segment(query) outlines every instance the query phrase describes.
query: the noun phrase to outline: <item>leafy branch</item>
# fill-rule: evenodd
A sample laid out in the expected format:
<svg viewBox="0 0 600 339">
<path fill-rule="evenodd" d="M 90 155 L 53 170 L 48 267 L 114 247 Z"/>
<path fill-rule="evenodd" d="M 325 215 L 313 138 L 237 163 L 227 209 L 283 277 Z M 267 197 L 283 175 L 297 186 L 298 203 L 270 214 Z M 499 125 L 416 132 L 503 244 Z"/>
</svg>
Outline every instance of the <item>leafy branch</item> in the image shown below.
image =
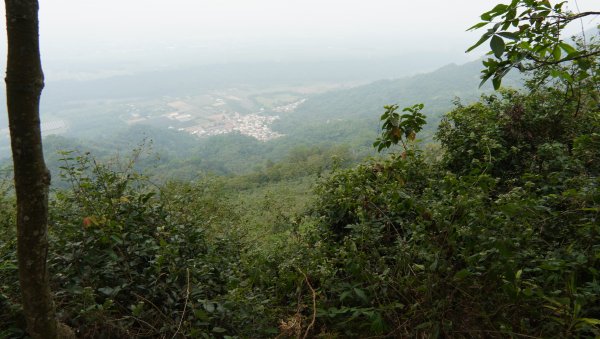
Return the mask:
<svg viewBox="0 0 600 339">
<path fill-rule="evenodd" d="M 567 63 L 572 63 L 577 69 L 575 79 L 565 70 L 553 72 L 551 76 L 561 78 L 570 82 L 577 80 L 583 80 L 591 76 L 591 63 L 590 59 L 600 55 L 600 48 L 596 45 L 574 45 L 565 41 L 561 35 L 565 27 L 572 22 L 586 17 L 600 15 L 599 11 L 590 11 L 578 13 L 573 13 L 564 9 L 565 1 L 552 5 L 549 0 L 514 0 L 509 4 L 498 4 L 491 10 L 481 15 L 482 22 L 474 25 L 467 30 L 476 30 L 485 27 L 490 27 L 473 46 L 468 48 L 466 52 L 470 52 L 489 40 L 490 52 L 495 58 L 489 58 L 483 62 L 482 79 L 480 86 L 491 78 L 495 90 L 500 87 L 502 79 L 511 69 L 516 68 L 522 72 L 531 71 L 545 67 Z"/>
<path fill-rule="evenodd" d="M 383 121 L 382 130 L 382 135 L 373 143 L 373 147 L 377 148 L 378 152 L 397 144 L 400 142 L 405 152 L 408 150 L 408 143 L 415 140 L 417 132 L 421 131 L 426 122 L 425 116 L 421 111 L 425 105 L 417 104 L 410 107 L 406 107 L 401 112 L 408 112 L 404 114 L 397 113 L 398 105 L 384 106 L 385 112 L 379 119 Z"/>
</svg>

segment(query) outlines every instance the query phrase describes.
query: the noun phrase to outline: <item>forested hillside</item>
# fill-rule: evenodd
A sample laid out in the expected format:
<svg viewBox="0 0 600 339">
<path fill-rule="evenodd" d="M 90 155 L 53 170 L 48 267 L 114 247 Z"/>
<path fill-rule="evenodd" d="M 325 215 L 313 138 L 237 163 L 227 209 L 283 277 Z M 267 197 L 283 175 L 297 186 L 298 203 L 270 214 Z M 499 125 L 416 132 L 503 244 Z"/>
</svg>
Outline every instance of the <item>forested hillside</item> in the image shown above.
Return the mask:
<svg viewBox="0 0 600 339">
<path fill-rule="evenodd" d="M 47 266 L 56 309 L 55 325 L 70 329 L 78 338 L 598 338 L 600 329 L 600 35 L 563 40 L 561 24 L 593 14 L 575 15 L 545 1 L 513 1 L 483 14 L 473 29 L 484 28 L 479 45 L 489 40 L 490 52 L 484 61 L 447 66 L 430 73 L 310 94 L 304 101 L 285 91 L 285 105 L 300 103 L 273 124 L 273 129 L 285 135 L 266 141 L 238 133 L 200 137 L 158 124 L 131 124 L 94 137 L 50 135 L 43 140 L 44 150 L 52 176 L 49 198 Z M 0 338 L 29 338 L 32 325 L 22 304 L 16 221 L 23 216 L 16 197 L 11 166 L 0 165 Z M 273 107 L 281 107 L 276 98 L 257 91 L 250 106 L 274 99 Z M 242 107 L 245 99 L 233 100 Z"/>
<path fill-rule="evenodd" d="M 386 104 L 397 104 L 404 107 L 415 102 L 424 102 L 433 116 L 431 123 L 436 126 L 442 113 L 448 110 L 452 101 L 459 98 L 467 103 L 478 99 L 484 89 L 488 91 L 492 88 L 489 84 L 482 88 L 478 86 L 481 67 L 481 61 L 475 61 L 461 65 L 450 64 L 432 72 L 399 79 L 387 80 L 381 80 L 368 85 L 326 93 L 312 98 L 297 111 L 297 115 L 314 119 L 349 118 L 371 116 L 373 107 L 381 107 Z M 508 86 L 518 86 L 518 76 L 513 76 Z"/>
</svg>

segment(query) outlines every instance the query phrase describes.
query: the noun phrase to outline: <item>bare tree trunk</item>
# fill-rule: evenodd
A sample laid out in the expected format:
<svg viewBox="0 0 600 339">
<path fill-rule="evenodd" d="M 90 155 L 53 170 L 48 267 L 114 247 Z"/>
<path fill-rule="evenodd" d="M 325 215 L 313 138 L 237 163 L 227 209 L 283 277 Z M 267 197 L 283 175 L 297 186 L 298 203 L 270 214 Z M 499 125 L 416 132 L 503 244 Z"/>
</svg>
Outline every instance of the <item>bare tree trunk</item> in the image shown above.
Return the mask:
<svg viewBox="0 0 600 339">
<path fill-rule="evenodd" d="M 17 215 L 19 279 L 29 335 L 34 338 L 57 338 L 57 322 L 55 308 L 49 285 L 49 277 L 46 264 L 48 248 L 47 228 L 48 210 L 48 190 L 50 182 L 50 175 L 43 158 L 39 110 L 39 104 L 44 82 L 39 50 L 38 7 L 38 0 L 5 0 L 8 41 L 8 58 L 6 74 L 7 100 L 17 202 Z"/>
</svg>

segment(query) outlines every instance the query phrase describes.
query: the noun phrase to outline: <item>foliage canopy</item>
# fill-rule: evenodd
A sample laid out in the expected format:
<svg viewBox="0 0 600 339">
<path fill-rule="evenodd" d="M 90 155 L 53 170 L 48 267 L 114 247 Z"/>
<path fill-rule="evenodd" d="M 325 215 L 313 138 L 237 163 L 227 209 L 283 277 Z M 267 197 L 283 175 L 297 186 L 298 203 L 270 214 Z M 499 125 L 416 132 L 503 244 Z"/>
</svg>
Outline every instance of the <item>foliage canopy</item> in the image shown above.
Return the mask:
<svg viewBox="0 0 600 339">
<path fill-rule="evenodd" d="M 481 15 L 482 22 L 476 24 L 468 30 L 488 28 L 478 41 L 466 51 L 469 52 L 489 40 L 491 52 L 495 58 L 489 58 L 483 62 L 484 68 L 482 72 L 482 84 L 491 78 L 495 89 L 499 88 L 503 77 L 513 68 L 523 72 L 564 64 L 574 66 L 571 71 L 554 69 L 549 75 L 572 82 L 581 81 L 592 76 L 598 76 L 592 69 L 592 63 L 596 63 L 600 52 L 599 44 L 591 44 L 586 41 L 585 31 L 582 37 L 575 39 L 580 42 L 575 43 L 564 36 L 564 30 L 570 23 L 589 16 L 599 16 L 600 12 L 596 11 L 574 13 L 566 9 L 567 1 L 560 1 L 554 4 L 547 0 L 513 0 L 508 4 L 499 4 L 489 11 Z"/>
</svg>

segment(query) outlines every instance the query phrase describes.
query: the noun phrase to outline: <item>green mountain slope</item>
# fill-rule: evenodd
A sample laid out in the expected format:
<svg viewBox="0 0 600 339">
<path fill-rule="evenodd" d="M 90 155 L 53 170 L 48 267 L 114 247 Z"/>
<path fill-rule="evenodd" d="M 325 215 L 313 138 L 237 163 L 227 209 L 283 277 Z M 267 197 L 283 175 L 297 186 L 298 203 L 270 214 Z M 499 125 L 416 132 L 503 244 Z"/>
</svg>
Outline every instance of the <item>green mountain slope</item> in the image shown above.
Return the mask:
<svg viewBox="0 0 600 339">
<path fill-rule="evenodd" d="M 424 103 L 428 117 L 429 129 L 434 129 L 443 113 L 452 108 L 453 102 L 458 98 L 465 103 L 472 102 L 478 99 L 482 93 L 491 91 L 491 86 L 487 84 L 479 88 L 481 63 L 479 60 L 461 65 L 451 64 L 432 72 L 399 79 L 378 81 L 373 83 L 348 89 L 329 92 L 311 97 L 292 115 L 287 119 L 283 119 L 279 124 L 279 129 L 290 134 L 298 124 L 322 123 L 322 120 L 368 118 L 376 123 L 384 105 L 397 104 L 402 107 L 408 106 L 417 103 Z M 505 86 L 519 86 L 518 76 L 512 76 L 505 80 Z"/>
</svg>

